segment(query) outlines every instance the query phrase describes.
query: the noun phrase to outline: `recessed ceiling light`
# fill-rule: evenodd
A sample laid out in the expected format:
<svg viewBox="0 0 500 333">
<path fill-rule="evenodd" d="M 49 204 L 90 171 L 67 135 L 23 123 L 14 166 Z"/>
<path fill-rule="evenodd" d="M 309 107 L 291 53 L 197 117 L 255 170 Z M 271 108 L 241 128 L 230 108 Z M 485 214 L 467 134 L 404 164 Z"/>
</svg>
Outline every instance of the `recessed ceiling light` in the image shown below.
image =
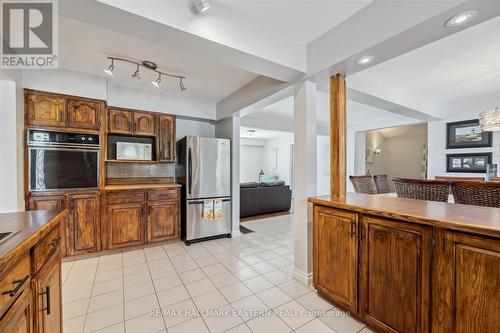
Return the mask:
<svg viewBox="0 0 500 333">
<path fill-rule="evenodd" d="M 360 58 L 355 62 L 359 65 L 366 65 L 370 63 L 374 60 L 374 57 L 372 56 L 364 56 Z"/>
<path fill-rule="evenodd" d="M 208 0 L 194 0 L 193 3 L 193 5 L 197 12 L 200 13 L 204 12 L 210 8 L 210 4 Z"/>
<path fill-rule="evenodd" d="M 472 10 L 471 11 L 467 11 L 456 15 L 448 20 L 447 21 L 445 25 L 448 27 L 455 27 L 463 25 L 467 23 L 475 17 L 478 11 Z"/>
</svg>

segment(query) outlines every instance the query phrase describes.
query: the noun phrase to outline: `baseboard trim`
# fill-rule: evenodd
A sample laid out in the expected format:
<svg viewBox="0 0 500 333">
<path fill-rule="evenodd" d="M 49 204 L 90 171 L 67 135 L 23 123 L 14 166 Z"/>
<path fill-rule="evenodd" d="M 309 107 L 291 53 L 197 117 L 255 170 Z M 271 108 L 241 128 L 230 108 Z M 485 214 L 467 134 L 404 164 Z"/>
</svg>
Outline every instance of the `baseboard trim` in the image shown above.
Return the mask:
<svg viewBox="0 0 500 333">
<path fill-rule="evenodd" d="M 312 285 L 313 279 L 313 274 L 312 272 L 308 273 L 302 271 L 295 267 L 293 273 L 293 277 L 299 281 L 300 282 L 308 286 Z"/>
</svg>

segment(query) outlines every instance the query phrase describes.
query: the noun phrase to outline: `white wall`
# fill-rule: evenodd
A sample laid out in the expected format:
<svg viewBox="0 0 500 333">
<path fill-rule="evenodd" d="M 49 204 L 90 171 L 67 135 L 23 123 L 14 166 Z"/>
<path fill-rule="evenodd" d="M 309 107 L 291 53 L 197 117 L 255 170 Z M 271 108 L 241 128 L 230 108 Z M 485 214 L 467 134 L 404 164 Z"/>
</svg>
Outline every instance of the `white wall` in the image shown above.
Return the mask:
<svg viewBox="0 0 500 333">
<path fill-rule="evenodd" d="M 177 115 L 215 120 L 215 103 L 205 103 L 200 101 L 176 98 L 170 95 L 169 91 L 159 89 L 158 92 L 151 90 L 120 86 L 114 84 L 104 77 L 66 70 L 61 69 L 57 70 L 40 70 L 24 71 L 23 82 L 25 88 L 99 99 L 107 101 L 108 105 L 119 107 L 167 113 Z"/>
<path fill-rule="evenodd" d="M 259 172 L 264 169 L 264 146 L 258 145 L 254 145 L 240 144 L 240 183 L 247 182 L 259 182 Z"/>
<path fill-rule="evenodd" d="M 264 160 L 264 170 L 266 174 L 279 176 L 279 179 L 284 181 L 286 185 L 290 185 L 290 167 L 291 162 L 290 158 L 291 146 L 294 142 L 293 137 L 293 133 L 287 133 L 283 132 L 279 137 L 268 139 L 265 147 Z M 277 151 L 277 160 L 275 156 Z"/>
<path fill-rule="evenodd" d="M 176 141 L 188 135 L 193 136 L 211 137 L 215 137 L 215 123 L 203 121 L 178 118 L 176 120 Z"/>
<path fill-rule="evenodd" d="M 477 119 L 477 113 L 460 117 L 428 123 L 428 140 L 429 144 L 428 157 L 428 179 L 433 179 L 437 176 L 447 175 L 448 176 L 474 176 L 472 177 L 484 176 L 484 174 L 472 173 L 446 173 L 446 154 L 483 152 L 492 152 L 492 162 L 496 164 L 500 164 L 500 132 L 493 132 L 493 147 L 485 148 L 453 149 L 446 149 L 446 123 L 464 120 Z"/>
<path fill-rule="evenodd" d="M 367 142 L 366 146 L 370 149 L 380 148 L 380 154 L 374 156 L 374 163 L 367 163 L 365 168 L 373 174 L 386 174 L 390 180 L 392 177 L 415 178 L 421 178 L 423 169 L 422 165 L 423 159 L 423 149 L 427 142 L 427 137 L 425 134 L 421 135 L 408 135 L 384 138 L 378 131 L 373 131 L 366 134 Z M 389 182 L 392 190 L 395 191 L 391 182 Z"/>
</svg>

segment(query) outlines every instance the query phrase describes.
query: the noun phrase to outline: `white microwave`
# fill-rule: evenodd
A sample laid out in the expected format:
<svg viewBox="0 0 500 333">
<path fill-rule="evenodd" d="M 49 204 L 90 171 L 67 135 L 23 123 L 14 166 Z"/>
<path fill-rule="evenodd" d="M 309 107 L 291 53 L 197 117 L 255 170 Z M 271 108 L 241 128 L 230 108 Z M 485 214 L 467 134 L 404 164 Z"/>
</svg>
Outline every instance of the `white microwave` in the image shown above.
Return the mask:
<svg viewBox="0 0 500 333">
<path fill-rule="evenodd" d="M 146 161 L 152 160 L 152 144 L 135 143 L 125 142 L 117 142 L 117 160 L 148 160 Z"/>
</svg>

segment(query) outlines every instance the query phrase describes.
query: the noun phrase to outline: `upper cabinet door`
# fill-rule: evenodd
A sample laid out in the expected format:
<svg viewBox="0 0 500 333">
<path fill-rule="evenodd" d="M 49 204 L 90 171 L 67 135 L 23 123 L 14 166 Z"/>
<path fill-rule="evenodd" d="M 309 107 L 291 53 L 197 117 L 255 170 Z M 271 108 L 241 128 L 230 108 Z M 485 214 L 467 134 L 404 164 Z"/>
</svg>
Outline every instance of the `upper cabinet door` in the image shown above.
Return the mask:
<svg viewBox="0 0 500 333">
<path fill-rule="evenodd" d="M 430 228 L 424 226 L 380 218 L 364 216 L 362 225 L 361 262 L 360 291 L 361 289 L 360 315 L 365 319 L 367 323 L 378 331 L 387 332 L 429 332 L 430 294 L 431 239 L 432 232 Z"/>
<path fill-rule="evenodd" d="M 160 162 L 174 162 L 175 156 L 175 143 L 176 139 L 175 122 L 175 116 L 165 115 L 160 115 L 159 118 L 158 134 L 159 152 L 159 158 Z"/>
<path fill-rule="evenodd" d="M 54 94 L 34 92 L 29 92 L 25 94 L 26 111 L 27 123 L 31 125 L 60 126 L 64 126 L 66 121 L 65 112 L 65 98 Z"/>
<path fill-rule="evenodd" d="M 101 114 L 103 107 L 103 102 L 80 99 L 71 98 L 67 100 L 67 126 L 70 127 L 90 129 L 94 129 L 98 130 L 100 128 L 101 118 Z"/>
<path fill-rule="evenodd" d="M 155 118 L 154 114 L 150 113 L 148 113 L 134 112 L 134 134 L 137 135 L 150 136 L 154 136 L 155 134 Z"/>
<path fill-rule="evenodd" d="M 132 134 L 133 132 L 132 125 L 133 127 L 133 116 L 131 111 L 122 110 L 118 109 L 109 109 L 109 118 L 108 129 L 110 133 L 125 134 Z"/>
</svg>

